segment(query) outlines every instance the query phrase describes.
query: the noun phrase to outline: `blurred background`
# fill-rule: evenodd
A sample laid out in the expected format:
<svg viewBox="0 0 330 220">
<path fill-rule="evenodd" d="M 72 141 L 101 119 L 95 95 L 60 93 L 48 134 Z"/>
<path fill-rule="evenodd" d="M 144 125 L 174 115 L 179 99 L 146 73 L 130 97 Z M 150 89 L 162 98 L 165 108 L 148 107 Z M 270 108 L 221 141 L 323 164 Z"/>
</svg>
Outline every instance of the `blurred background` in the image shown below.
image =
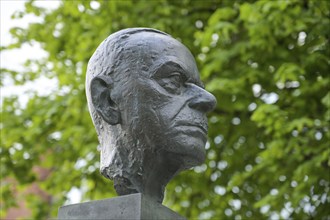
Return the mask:
<svg viewBox="0 0 330 220">
<path fill-rule="evenodd" d="M 209 114 L 209 138 L 206 146 L 207 158 L 204 164 L 182 173 L 173 179 L 167 187 L 164 204 L 189 219 L 330 219 L 330 168 L 329 128 L 330 116 L 330 50 L 329 46 L 330 30 L 330 2 L 325 0 L 276 0 L 270 1 L 222 0 L 132 0 L 86 1 L 13 1 L 1 0 L 1 143 L 0 147 L 1 159 L 1 219 L 45 219 L 56 218 L 59 206 L 81 202 L 109 198 L 116 196 L 112 183 L 99 174 L 99 157 L 97 136 L 88 112 L 84 84 L 87 63 L 97 46 L 110 34 L 121 29 L 131 27 L 151 27 L 167 32 L 187 46 L 195 56 L 205 88 L 217 97 L 218 103 L 215 111 Z"/>
</svg>

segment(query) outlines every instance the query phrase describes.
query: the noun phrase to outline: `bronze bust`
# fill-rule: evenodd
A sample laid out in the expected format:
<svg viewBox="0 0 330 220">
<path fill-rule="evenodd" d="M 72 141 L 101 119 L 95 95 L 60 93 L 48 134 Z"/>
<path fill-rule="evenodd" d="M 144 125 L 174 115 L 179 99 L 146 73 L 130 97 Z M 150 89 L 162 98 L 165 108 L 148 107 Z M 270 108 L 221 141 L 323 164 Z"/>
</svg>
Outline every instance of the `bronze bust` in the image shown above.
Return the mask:
<svg viewBox="0 0 330 220">
<path fill-rule="evenodd" d="M 142 193 L 161 204 L 166 184 L 177 174 L 181 171 L 203 163 L 205 159 L 205 151 L 204 147 L 207 140 L 207 122 L 206 113 L 214 109 L 216 102 L 215 97 L 204 89 L 194 58 L 188 49 L 181 43 L 164 32 L 148 28 L 129 28 L 117 32 L 111 35 L 101 43 L 89 61 L 86 79 L 86 92 L 90 113 L 97 132 L 100 144 L 101 158 L 100 168 L 102 175 L 113 180 L 116 191 L 120 195 L 135 193 Z"/>
</svg>

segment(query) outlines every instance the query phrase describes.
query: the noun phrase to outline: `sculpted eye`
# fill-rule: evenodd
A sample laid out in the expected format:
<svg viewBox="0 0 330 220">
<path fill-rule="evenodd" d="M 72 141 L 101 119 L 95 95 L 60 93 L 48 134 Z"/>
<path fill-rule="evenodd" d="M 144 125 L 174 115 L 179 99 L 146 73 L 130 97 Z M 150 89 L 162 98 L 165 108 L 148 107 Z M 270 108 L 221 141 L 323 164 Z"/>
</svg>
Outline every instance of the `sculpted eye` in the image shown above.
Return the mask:
<svg viewBox="0 0 330 220">
<path fill-rule="evenodd" d="M 174 72 L 170 74 L 170 75 L 159 80 L 158 81 L 159 84 L 165 89 L 169 92 L 174 94 L 178 94 L 181 92 L 181 88 L 184 84 L 184 79 L 181 73 L 177 72 Z"/>
</svg>

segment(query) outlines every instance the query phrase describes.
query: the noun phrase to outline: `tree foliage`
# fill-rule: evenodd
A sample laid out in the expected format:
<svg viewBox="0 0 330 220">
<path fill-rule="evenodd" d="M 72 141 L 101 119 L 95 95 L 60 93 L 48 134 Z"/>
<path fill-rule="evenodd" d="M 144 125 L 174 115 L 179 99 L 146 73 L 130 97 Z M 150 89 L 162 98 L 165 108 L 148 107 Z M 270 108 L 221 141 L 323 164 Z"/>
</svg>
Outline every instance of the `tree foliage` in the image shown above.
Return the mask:
<svg viewBox="0 0 330 220">
<path fill-rule="evenodd" d="M 216 110 L 209 115 L 209 141 L 206 146 L 208 158 L 204 164 L 177 176 L 167 187 L 165 204 L 188 218 L 209 219 L 265 219 L 269 218 L 322 219 L 330 218 L 328 207 L 330 202 L 329 183 L 330 152 L 329 145 L 330 97 L 329 76 L 330 2 L 321 0 L 260 1 L 183 0 L 131 1 L 101 1 L 97 3 L 88 1 L 62 1 L 57 9 L 50 11 L 37 6 L 33 1 L 25 4 L 25 11 L 14 14 L 14 18 L 19 19 L 31 13 L 42 18 L 42 22 L 30 24 L 27 29 L 13 28 L 11 33 L 16 42 L 4 49 L 8 49 L 38 42 L 49 55 L 44 59 L 27 61 L 24 72 L 2 69 L 1 76 L 11 78 L 19 86 L 42 76 L 57 79 L 58 89 L 45 97 L 31 92 L 27 106 L 21 107 L 16 96 L 3 98 L 1 117 L 1 178 L 15 178 L 20 186 L 18 190 L 22 190 L 35 181 L 53 197 L 50 203 L 44 204 L 32 197 L 26 198 L 35 218 L 56 217 L 58 208 L 67 200 L 67 193 L 74 187 L 82 190 L 83 201 L 114 197 L 115 192 L 111 184 L 98 173 L 98 165 L 97 138 L 88 113 L 84 88 L 84 81 L 87 63 L 98 44 L 110 34 L 124 28 L 142 26 L 159 29 L 182 41 L 196 57 L 206 89 L 215 95 L 218 101 Z M 12 187 L 2 180 L 1 188 L 3 208 L 2 215 L 7 208 L 15 204 Z M 37 166 L 51 170 L 46 180 L 39 180 L 32 168 Z"/>
</svg>

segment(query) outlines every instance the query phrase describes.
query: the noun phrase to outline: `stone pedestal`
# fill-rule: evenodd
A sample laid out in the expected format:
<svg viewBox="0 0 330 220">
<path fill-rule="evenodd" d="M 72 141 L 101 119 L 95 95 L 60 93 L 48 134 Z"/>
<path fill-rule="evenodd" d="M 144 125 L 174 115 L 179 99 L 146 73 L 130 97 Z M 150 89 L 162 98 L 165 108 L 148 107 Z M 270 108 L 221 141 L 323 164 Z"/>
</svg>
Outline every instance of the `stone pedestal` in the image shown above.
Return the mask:
<svg viewBox="0 0 330 220">
<path fill-rule="evenodd" d="M 83 203 L 75 204 L 71 205 L 63 206 L 59 208 L 58 217 L 59 220 L 66 219 L 76 219 L 74 220 L 87 219 L 91 220 L 98 219 L 133 219 L 137 220 L 146 219 L 178 219 L 183 220 L 185 218 L 168 208 L 156 202 L 150 200 L 146 197 L 140 193 L 117 197 L 110 199 L 100 200 Z"/>
</svg>

